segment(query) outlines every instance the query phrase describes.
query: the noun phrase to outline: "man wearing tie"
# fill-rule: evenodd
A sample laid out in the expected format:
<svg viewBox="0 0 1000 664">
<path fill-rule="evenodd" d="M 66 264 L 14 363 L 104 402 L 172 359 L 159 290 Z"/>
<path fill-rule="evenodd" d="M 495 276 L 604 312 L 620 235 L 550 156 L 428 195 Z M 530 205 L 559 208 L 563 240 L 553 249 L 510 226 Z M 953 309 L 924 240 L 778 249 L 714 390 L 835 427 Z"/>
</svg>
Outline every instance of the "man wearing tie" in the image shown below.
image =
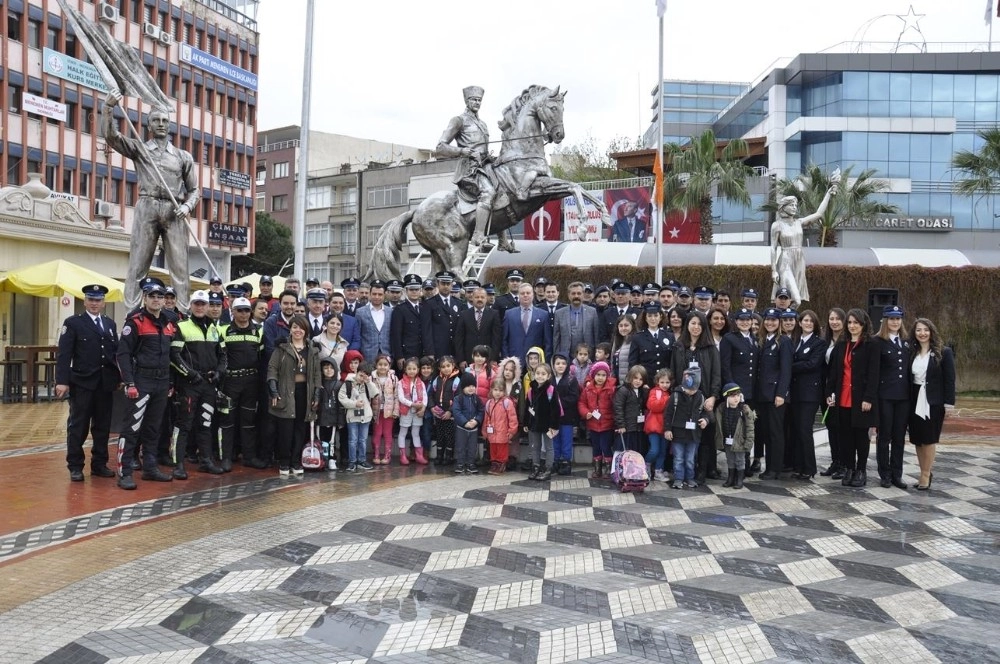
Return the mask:
<svg viewBox="0 0 1000 664">
<path fill-rule="evenodd" d="M 439 359 L 445 355 L 454 356 L 454 337 L 455 325 L 459 310 L 465 309 L 465 304 L 456 296 L 451 296 L 451 287 L 456 277 L 452 272 L 446 270 L 436 273 L 438 294 L 429 296 L 421 307 L 421 324 L 423 348 L 423 354 Z"/>
<path fill-rule="evenodd" d="M 72 482 L 84 481 L 83 469 L 85 464 L 84 442 L 89 432 L 93 435 L 91 462 L 91 476 L 112 478 L 116 474 L 106 466 L 109 458 L 108 445 L 114 392 L 120 383 L 116 362 L 118 339 L 114 321 L 103 315 L 108 288 L 97 283 L 82 287 L 85 298 L 85 313 L 71 316 L 64 321 L 60 333 L 56 367 L 56 396 L 61 399 L 69 394 L 69 415 L 67 427 L 67 464 Z"/>
<path fill-rule="evenodd" d="M 503 323 L 502 348 L 504 357 L 516 356 L 526 367 L 526 354 L 529 349 L 537 346 L 544 350 L 546 357 L 551 356 L 552 340 L 547 311 L 534 305 L 534 292 L 531 284 L 521 284 L 518 293 L 519 306 L 506 312 Z"/>
<path fill-rule="evenodd" d="M 573 282 L 568 286 L 569 305 L 557 310 L 554 317 L 553 349 L 555 354 L 561 354 L 567 357 L 573 357 L 573 351 L 579 343 L 586 343 L 592 350 L 598 342 L 600 335 L 600 326 L 598 313 L 594 307 L 586 306 L 583 301 L 584 285 L 580 282 Z"/>
<path fill-rule="evenodd" d="M 394 359 L 397 370 L 402 374 L 406 359 L 420 356 L 422 352 L 422 343 L 420 311 L 422 307 L 421 292 L 422 281 L 420 276 L 416 274 L 408 274 L 404 276 L 405 300 L 393 308 L 393 313 L 390 323 L 390 344 L 391 354 Z"/>
<path fill-rule="evenodd" d="M 455 337 L 456 358 L 462 369 L 472 364 L 472 351 L 477 346 L 484 345 L 490 348 L 489 362 L 498 362 L 502 339 L 502 322 L 499 313 L 487 306 L 487 295 L 484 288 L 476 288 L 471 295 L 471 307 L 460 312 L 456 321 Z"/>
<path fill-rule="evenodd" d="M 624 206 L 624 215 L 614 222 L 611 233 L 610 241 L 615 242 L 646 242 L 647 237 L 646 232 L 646 225 L 645 221 L 637 217 L 638 205 L 635 201 L 627 201 Z"/>
<path fill-rule="evenodd" d="M 614 330 L 620 317 L 627 314 L 634 319 L 638 316 L 639 310 L 631 306 L 630 299 L 631 286 L 625 282 L 620 281 L 614 285 L 614 294 L 615 302 L 606 309 L 603 315 L 603 324 L 601 327 L 601 337 L 599 341 L 610 341 Z"/>
<path fill-rule="evenodd" d="M 361 281 L 354 277 L 343 279 L 341 285 L 343 291 L 345 302 L 344 315 L 355 316 L 357 310 L 362 304 L 359 299 Z"/>
<path fill-rule="evenodd" d="M 326 293 L 323 289 L 317 288 L 313 288 L 308 291 L 306 296 L 307 300 L 307 320 L 309 324 L 310 333 L 310 337 L 314 338 L 324 331 L 326 320 Z"/>
</svg>

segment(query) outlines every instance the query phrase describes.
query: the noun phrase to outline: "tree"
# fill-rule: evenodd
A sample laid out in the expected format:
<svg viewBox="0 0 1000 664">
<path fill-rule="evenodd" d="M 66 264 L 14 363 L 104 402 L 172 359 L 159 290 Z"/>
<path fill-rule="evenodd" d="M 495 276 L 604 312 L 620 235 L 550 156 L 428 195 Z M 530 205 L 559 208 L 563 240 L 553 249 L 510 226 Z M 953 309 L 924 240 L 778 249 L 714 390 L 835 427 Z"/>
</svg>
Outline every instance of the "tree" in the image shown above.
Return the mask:
<svg viewBox="0 0 1000 664">
<path fill-rule="evenodd" d="M 231 263 L 231 273 L 236 277 L 254 273 L 277 275 L 288 259 L 294 256 L 294 247 L 291 240 L 291 229 L 274 220 L 268 213 L 257 211 L 255 217 L 255 253 L 243 256 L 233 256 Z"/>
<path fill-rule="evenodd" d="M 1000 192 L 1000 126 L 978 131 L 977 136 L 985 142 L 977 152 L 962 150 L 953 155 L 952 166 L 966 176 L 955 180 L 955 191 L 961 195 L 969 197 L 992 197 Z"/>
<path fill-rule="evenodd" d="M 592 136 L 588 136 L 582 143 L 557 148 L 552 157 L 552 173 L 554 177 L 578 183 L 609 180 L 634 178 L 635 174 L 618 169 L 616 160 L 612 158 L 611 154 L 643 149 L 641 140 L 618 137 L 611 140 L 607 146 L 602 148 Z"/>
<path fill-rule="evenodd" d="M 741 159 L 749 154 L 748 144 L 743 139 L 732 139 L 718 152 L 715 133 L 708 128 L 700 136 L 691 137 L 690 144 L 682 148 L 673 143 L 663 146 L 671 158 L 672 170 L 671 178 L 679 181 L 681 189 L 665 207 L 699 211 L 701 227 L 701 244 L 711 244 L 713 235 L 712 226 L 712 198 L 713 187 L 721 198 L 746 206 L 751 204 L 746 182 L 752 171 Z M 670 188 L 665 183 L 665 191 Z"/>
<path fill-rule="evenodd" d="M 851 173 L 852 166 L 842 172 L 841 183 L 817 225 L 820 233 L 819 246 L 824 247 L 837 245 L 835 230 L 847 219 L 864 219 L 879 214 L 899 213 L 899 207 L 871 199 L 875 195 L 889 189 L 889 182 L 875 177 L 876 169 L 864 169 L 852 182 Z M 798 216 L 805 216 L 815 213 L 831 184 L 830 175 L 815 165 L 810 165 L 805 172 L 792 179 L 783 178 L 776 183 L 776 199 L 785 196 L 794 196 L 798 201 Z M 777 200 L 772 200 L 759 207 L 762 211 L 776 213 L 778 209 Z"/>
</svg>

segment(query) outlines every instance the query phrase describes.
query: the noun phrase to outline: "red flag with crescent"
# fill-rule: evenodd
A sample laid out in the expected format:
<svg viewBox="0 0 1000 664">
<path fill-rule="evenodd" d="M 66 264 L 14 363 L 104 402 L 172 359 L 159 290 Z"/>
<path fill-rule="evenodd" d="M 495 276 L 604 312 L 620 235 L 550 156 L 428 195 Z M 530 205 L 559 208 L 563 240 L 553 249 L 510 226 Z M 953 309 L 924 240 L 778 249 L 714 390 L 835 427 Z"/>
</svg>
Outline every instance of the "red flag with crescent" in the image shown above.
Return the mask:
<svg viewBox="0 0 1000 664">
<path fill-rule="evenodd" d="M 696 209 L 686 211 L 682 210 L 674 210 L 667 213 L 664 219 L 663 234 L 663 244 L 700 244 L 700 212 Z"/>
<path fill-rule="evenodd" d="M 562 204 L 560 200 L 546 202 L 543 207 L 524 219 L 524 240 L 560 241 L 563 222 L 562 217 Z"/>
</svg>

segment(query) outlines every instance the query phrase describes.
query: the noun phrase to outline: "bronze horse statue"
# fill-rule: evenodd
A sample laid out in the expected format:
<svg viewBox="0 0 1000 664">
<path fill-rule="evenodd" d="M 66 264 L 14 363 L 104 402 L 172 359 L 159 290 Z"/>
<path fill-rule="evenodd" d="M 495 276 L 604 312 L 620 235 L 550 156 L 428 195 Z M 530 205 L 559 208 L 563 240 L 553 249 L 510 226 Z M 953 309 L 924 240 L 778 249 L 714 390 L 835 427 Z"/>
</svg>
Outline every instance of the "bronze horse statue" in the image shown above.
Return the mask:
<svg viewBox="0 0 1000 664">
<path fill-rule="evenodd" d="M 538 210 L 548 201 L 575 196 L 581 219 L 587 218 L 582 201 L 587 200 L 601 212 L 603 225 L 611 224 L 604 202 L 575 183 L 552 177 L 544 153 L 546 142 L 560 143 L 564 139 L 563 118 L 565 92 L 533 84 L 515 98 L 503 112 L 501 149 L 498 157 L 491 164 L 498 192 L 486 235 L 501 234 Z M 399 258 L 407 227 L 412 224 L 414 237 L 432 256 L 432 273 L 447 269 L 463 278 L 463 263 L 467 255 L 475 222 L 475 207 L 462 204 L 457 189 L 436 192 L 427 197 L 413 210 L 406 212 L 384 223 L 372 252 L 371 264 L 365 280 L 401 278 Z M 581 232 L 586 233 L 586 224 L 580 224 Z"/>
</svg>

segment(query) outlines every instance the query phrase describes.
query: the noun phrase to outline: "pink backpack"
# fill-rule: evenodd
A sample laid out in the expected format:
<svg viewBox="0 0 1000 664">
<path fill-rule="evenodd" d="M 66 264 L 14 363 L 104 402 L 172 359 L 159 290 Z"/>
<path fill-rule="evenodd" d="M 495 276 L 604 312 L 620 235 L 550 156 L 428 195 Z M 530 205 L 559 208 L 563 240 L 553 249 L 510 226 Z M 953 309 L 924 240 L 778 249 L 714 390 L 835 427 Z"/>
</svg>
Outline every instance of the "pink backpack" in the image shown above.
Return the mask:
<svg viewBox="0 0 1000 664">
<path fill-rule="evenodd" d="M 303 469 L 314 470 L 322 470 L 325 465 L 322 448 L 319 442 L 314 440 L 307 443 L 302 451 L 301 464 Z"/>
</svg>

